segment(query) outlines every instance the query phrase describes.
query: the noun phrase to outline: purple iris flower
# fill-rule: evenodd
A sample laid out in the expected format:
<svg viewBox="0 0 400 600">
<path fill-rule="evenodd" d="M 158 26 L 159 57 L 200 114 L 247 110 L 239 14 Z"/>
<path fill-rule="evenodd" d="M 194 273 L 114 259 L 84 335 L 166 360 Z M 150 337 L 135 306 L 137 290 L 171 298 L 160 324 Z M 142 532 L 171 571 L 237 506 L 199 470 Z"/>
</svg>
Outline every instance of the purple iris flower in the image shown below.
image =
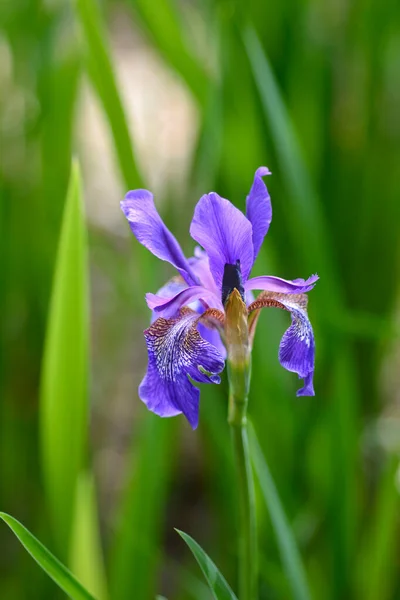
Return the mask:
<svg viewBox="0 0 400 600">
<path fill-rule="evenodd" d="M 198 245 L 192 258 L 186 259 L 178 242 L 162 221 L 155 207 L 152 193 L 142 189 L 130 191 L 121 203 L 121 207 L 137 240 L 159 258 L 172 264 L 179 274 L 155 294 L 147 293 L 146 301 L 153 314 L 152 325 L 144 332 L 148 353 L 148 370 L 139 388 L 139 396 L 151 411 L 163 417 L 184 414 L 193 428 L 197 428 L 199 409 L 199 390 L 193 383 L 219 383 L 226 356 L 224 344 L 224 305 L 235 288 L 247 306 L 249 317 L 249 336 L 252 341 L 259 311 L 263 307 L 279 307 L 291 313 L 291 324 L 283 336 L 279 350 L 279 359 L 283 367 L 297 374 L 305 383 L 296 396 L 314 395 L 313 380 L 315 348 L 313 332 L 307 313 L 307 292 L 313 288 L 319 276 L 314 275 L 307 279 L 286 280 L 273 276 L 250 277 L 251 271 L 272 219 L 272 211 L 269 193 L 262 177 L 271 174 L 266 167 L 260 167 L 255 174 L 252 186 L 246 200 L 246 216 L 231 203 L 214 192 L 202 196 L 195 209 L 189 232 Z M 254 301 L 253 290 L 262 290 Z"/>
</svg>

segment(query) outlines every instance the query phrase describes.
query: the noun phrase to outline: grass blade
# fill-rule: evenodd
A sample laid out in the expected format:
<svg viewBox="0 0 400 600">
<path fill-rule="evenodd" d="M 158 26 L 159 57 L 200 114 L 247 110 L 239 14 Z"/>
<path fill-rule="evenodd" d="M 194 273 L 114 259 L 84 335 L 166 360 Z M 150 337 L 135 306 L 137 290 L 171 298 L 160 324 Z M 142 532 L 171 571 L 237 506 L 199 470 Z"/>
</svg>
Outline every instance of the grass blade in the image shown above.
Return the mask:
<svg viewBox="0 0 400 600">
<path fill-rule="evenodd" d="M 187 534 L 177 529 L 176 530 L 177 532 L 186 543 L 197 561 L 206 579 L 211 590 L 215 600 L 236 600 L 236 596 L 233 592 L 223 576 L 213 562 L 208 556 L 197 542 Z"/>
<path fill-rule="evenodd" d="M 99 600 L 106 600 L 108 596 L 99 532 L 94 480 L 90 473 L 83 473 L 79 476 L 76 492 L 75 513 L 73 525 L 69 564 L 72 571 L 91 593 Z"/>
<path fill-rule="evenodd" d="M 285 174 L 289 193 L 290 226 L 293 227 L 293 240 L 298 243 L 299 254 L 306 264 L 323 274 L 325 283 L 324 288 L 329 305 L 335 304 L 337 309 L 339 287 L 330 284 L 338 281 L 334 259 L 324 216 L 304 162 L 298 140 L 285 106 L 268 60 L 256 32 L 252 26 L 248 26 L 244 31 L 243 36 L 246 49 L 264 110 L 266 120 L 270 126 L 282 170 Z M 299 230 L 307 234 L 307 244 L 303 244 L 303 237 L 298 235 Z"/>
<path fill-rule="evenodd" d="M 70 182 L 63 218 L 55 269 L 42 368 L 40 415 L 40 426 L 43 475 L 53 529 L 61 556 L 66 557 L 69 545 L 77 480 L 83 464 L 86 447 L 86 435 L 88 423 L 87 383 L 88 361 L 88 293 L 87 270 L 87 244 L 78 165 L 74 163 L 72 168 Z"/>
<path fill-rule="evenodd" d="M 1 512 L 0 517 L 10 528 L 28 552 L 40 566 L 71 599 L 76 600 L 93 600 L 93 597 L 85 589 L 74 577 L 70 571 L 36 538 L 17 520 L 8 514 Z"/>
<path fill-rule="evenodd" d="M 388 600 L 395 597 L 396 576 L 397 572 L 398 538 L 398 529 L 396 525 L 398 521 L 400 498 L 399 492 L 396 486 L 396 475 L 398 471 L 399 463 L 397 456 L 389 460 L 381 476 L 375 508 L 369 518 L 369 526 L 360 549 L 358 569 L 356 570 L 358 579 L 358 597 L 367 600 L 373 600 L 377 597 L 381 600 Z"/>
<path fill-rule="evenodd" d="M 300 555 L 296 545 L 295 539 L 289 525 L 279 498 L 275 485 L 260 447 L 253 427 L 250 426 L 249 431 L 251 454 L 253 464 L 272 523 L 284 568 L 291 586 L 293 598 L 296 600 L 310 600 L 311 597 Z"/>
<path fill-rule="evenodd" d="M 132 448 L 132 465 L 129 482 L 124 496 L 120 514 L 111 569 L 111 588 L 110 593 L 113 600 L 122 600 L 133 597 L 142 600 L 155 596 L 156 572 L 160 555 L 160 540 L 162 532 L 162 519 L 170 471 L 173 460 L 174 433 L 176 424 L 169 419 L 162 419 L 146 411 L 140 426 L 143 432 L 140 439 L 135 438 Z"/>
<path fill-rule="evenodd" d="M 331 533 L 332 539 L 331 546 L 334 556 L 335 572 L 333 580 L 336 595 L 343 595 L 348 586 L 351 568 L 351 559 L 355 546 L 354 528 L 350 516 L 356 513 L 356 498 L 354 480 L 356 474 L 357 422 L 357 393 L 346 396 L 342 390 L 357 390 L 356 370 L 347 367 L 353 351 L 344 337 L 333 336 L 333 327 L 337 328 L 336 323 L 341 323 L 344 310 L 343 280 L 339 274 L 337 253 L 333 249 L 332 239 L 324 212 L 309 175 L 297 136 L 271 67 L 255 30 L 251 25 L 244 30 L 243 38 L 264 111 L 266 121 L 270 128 L 282 170 L 286 176 L 289 201 L 287 206 L 288 216 L 287 221 L 291 236 L 303 263 L 321 275 L 321 284 L 316 287 L 315 298 L 327 309 L 314 315 L 313 319 L 318 326 L 318 320 L 330 314 L 325 323 L 325 343 L 330 346 L 333 358 L 332 372 L 337 373 L 335 381 L 340 380 L 341 386 L 332 391 L 333 398 L 331 472 L 332 498 L 340 492 L 340 504 L 332 505 L 332 516 L 338 521 Z M 304 232 L 300 237 L 298 231 Z"/>
</svg>

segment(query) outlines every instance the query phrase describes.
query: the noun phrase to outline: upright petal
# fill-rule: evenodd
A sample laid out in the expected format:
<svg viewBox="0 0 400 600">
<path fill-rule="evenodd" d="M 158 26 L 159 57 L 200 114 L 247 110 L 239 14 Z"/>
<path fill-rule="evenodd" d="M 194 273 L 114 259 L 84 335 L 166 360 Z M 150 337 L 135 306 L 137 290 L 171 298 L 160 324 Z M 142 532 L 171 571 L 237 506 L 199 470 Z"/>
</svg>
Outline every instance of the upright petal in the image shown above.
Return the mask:
<svg viewBox="0 0 400 600">
<path fill-rule="evenodd" d="M 177 240 L 165 225 L 162 220 L 155 207 L 152 194 L 143 188 L 129 192 L 121 203 L 121 208 L 130 224 L 131 229 L 138 241 L 142 244 L 156 256 L 162 260 L 169 262 L 176 268 L 188 284 L 195 283 L 196 280 Z"/>
<path fill-rule="evenodd" d="M 262 178 L 264 176 L 271 174 L 267 167 L 259 167 L 255 174 L 252 186 L 246 200 L 246 215 L 252 226 L 252 233 L 254 256 L 255 261 L 264 238 L 268 231 L 272 218 L 272 209 L 270 197 L 268 190 Z"/>
<path fill-rule="evenodd" d="M 239 260 L 243 282 L 247 279 L 253 265 L 252 225 L 248 220 L 232 203 L 213 192 L 202 197 L 196 206 L 190 229 L 190 234 L 204 249 L 207 253 L 211 272 L 219 291 L 221 291 L 225 264 L 235 265 Z"/>
<path fill-rule="evenodd" d="M 208 254 L 197 245 L 194 250 L 194 257 L 189 258 L 189 263 L 191 267 L 193 272 L 198 279 L 201 285 L 213 292 L 217 295 L 221 295 L 216 285 L 210 269 Z"/>
<path fill-rule="evenodd" d="M 249 279 L 244 286 L 246 291 L 253 290 L 262 290 L 287 294 L 299 294 L 308 292 L 312 289 L 319 278 L 318 275 L 313 275 L 306 280 L 302 279 L 288 280 L 273 276 L 261 276 Z"/>
<path fill-rule="evenodd" d="M 171 319 L 158 318 L 144 333 L 147 346 L 149 362 L 147 372 L 139 388 L 139 396 L 151 411 L 161 416 L 166 417 L 181 413 L 185 415 L 193 429 L 197 428 L 199 407 L 199 390 L 191 383 L 190 379 L 196 382 L 207 383 L 219 383 L 220 379 L 217 374 L 224 369 L 224 361 L 216 348 L 202 338 L 197 330 L 199 315 L 189 309 L 182 309 L 178 317 Z"/>
<path fill-rule="evenodd" d="M 303 294 L 285 294 L 269 292 L 263 292 L 259 296 L 248 308 L 248 312 L 258 311 L 264 307 L 278 307 L 291 312 L 292 323 L 284 334 L 281 341 L 279 351 L 279 358 L 281 365 L 291 372 L 297 373 L 299 377 L 304 379 L 304 385 L 301 389 L 297 391 L 297 396 L 310 395 L 314 396 L 313 380 L 315 353 L 315 344 L 313 330 L 307 314 L 307 296 Z"/>
</svg>

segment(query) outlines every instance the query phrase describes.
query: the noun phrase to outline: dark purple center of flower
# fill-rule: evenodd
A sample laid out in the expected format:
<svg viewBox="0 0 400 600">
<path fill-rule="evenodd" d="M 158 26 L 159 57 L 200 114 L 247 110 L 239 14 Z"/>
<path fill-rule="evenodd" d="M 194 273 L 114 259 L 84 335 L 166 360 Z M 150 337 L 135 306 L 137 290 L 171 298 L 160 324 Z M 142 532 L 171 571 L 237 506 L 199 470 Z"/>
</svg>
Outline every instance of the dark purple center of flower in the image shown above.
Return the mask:
<svg viewBox="0 0 400 600">
<path fill-rule="evenodd" d="M 222 284 L 222 303 L 224 304 L 232 292 L 236 287 L 244 302 L 244 289 L 242 279 L 240 264 L 240 260 L 237 260 L 235 265 L 229 264 L 225 264 L 223 277 Z"/>
</svg>

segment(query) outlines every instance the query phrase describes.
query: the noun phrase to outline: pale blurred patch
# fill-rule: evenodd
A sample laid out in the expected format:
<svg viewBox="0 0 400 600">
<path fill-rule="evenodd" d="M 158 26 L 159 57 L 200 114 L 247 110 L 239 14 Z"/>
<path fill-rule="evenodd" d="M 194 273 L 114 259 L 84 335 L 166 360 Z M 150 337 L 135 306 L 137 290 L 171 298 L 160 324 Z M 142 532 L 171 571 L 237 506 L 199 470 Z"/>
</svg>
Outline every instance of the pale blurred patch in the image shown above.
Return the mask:
<svg viewBox="0 0 400 600">
<path fill-rule="evenodd" d="M 183 198 L 198 130 L 198 114 L 195 103 L 188 89 L 176 73 L 170 69 L 147 43 L 139 31 L 132 28 L 131 20 L 124 12 L 116 11 L 111 26 L 110 41 L 115 72 L 134 146 L 134 155 L 146 185 L 161 203 L 168 193 L 178 200 Z M 78 118 L 78 135 L 84 170 L 85 192 L 89 219 L 96 225 L 119 234 L 128 234 L 128 228 L 121 228 L 119 201 L 126 194 L 114 153 L 113 140 L 101 107 L 92 87 L 86 81 L 83 88 Z"/>
</svg>

